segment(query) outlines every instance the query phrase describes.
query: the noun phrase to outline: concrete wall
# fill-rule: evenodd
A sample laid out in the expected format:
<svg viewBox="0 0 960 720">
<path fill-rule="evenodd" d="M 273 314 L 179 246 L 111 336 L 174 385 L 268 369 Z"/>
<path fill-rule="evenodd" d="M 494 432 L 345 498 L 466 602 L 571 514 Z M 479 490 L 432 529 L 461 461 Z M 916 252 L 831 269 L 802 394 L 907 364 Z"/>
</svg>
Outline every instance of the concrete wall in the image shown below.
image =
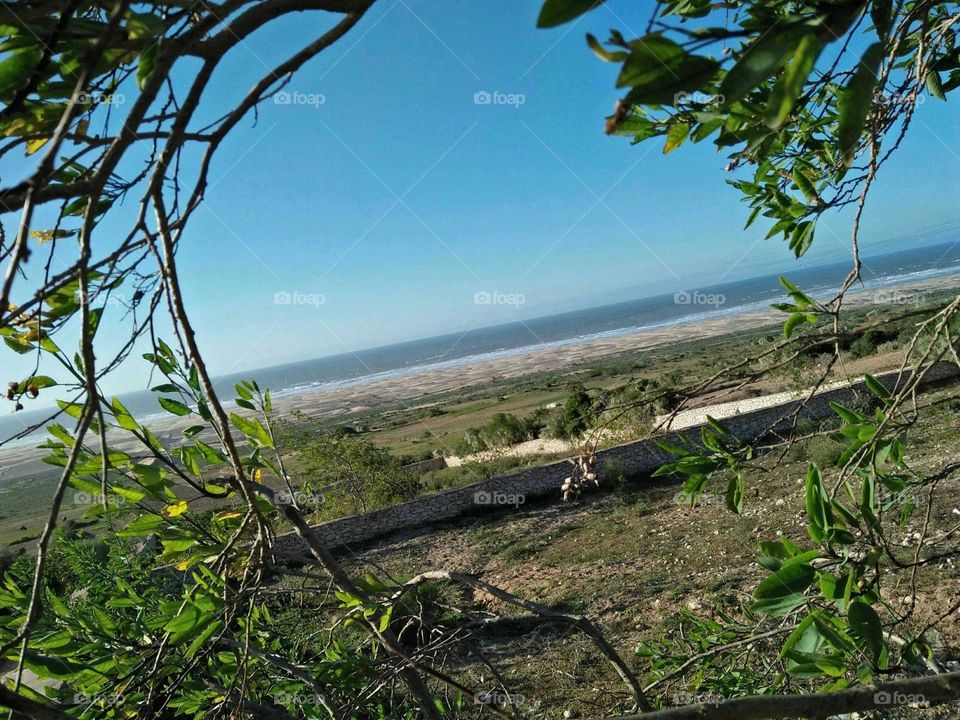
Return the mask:
<svg viewBox="0 0 960 720">
<path fill-rule="evenodd" d="M 552 496 L 560 500 L 559 488 L 572 469 L 569 462 L 561 461 L 433 494 L 357 516 L 346 517 L 322 523 L 312 528 L 318 539 L 329 548 L 338 548 L 367 541 L 394 531 L 418 527 L 469 513 L 511 508 L 529 498 Z M 612 463 L 630 476 L 652 472 L 671 458 L 652 441 L 646 439 L 598 451 L 598 465 L 601 476 L 605 467 Z M 750 442 L 772 430 L 790 428 L 789 417 L 802 402 L 795 400 L 723 419 L 724 425 L 741 440 Z M 856 393 L 866 391 L 860 381 L 848 386 L 818 393 L 801 410 L 802 417 L 814 419 L 835 417 L 829 402 L 847 403 Z M 288 560 L 304 558 L 307 551 L 301 539 L 292 533 L 277 538 L 276 549 L 278 557 Z M 925 383 L 944 381 L 960 374 L 954 365 L 943 363 L 932 368 L 923 379 Z M 897 386 L 898 374 L 893 371 L 877 378 L 890 390 Z M 700 433 L 699 426 L 685 429 L 684 434 L 695 437 Z M 659 436 L 666 441 L 676 440 L 676 432 Z"/>
</svg>

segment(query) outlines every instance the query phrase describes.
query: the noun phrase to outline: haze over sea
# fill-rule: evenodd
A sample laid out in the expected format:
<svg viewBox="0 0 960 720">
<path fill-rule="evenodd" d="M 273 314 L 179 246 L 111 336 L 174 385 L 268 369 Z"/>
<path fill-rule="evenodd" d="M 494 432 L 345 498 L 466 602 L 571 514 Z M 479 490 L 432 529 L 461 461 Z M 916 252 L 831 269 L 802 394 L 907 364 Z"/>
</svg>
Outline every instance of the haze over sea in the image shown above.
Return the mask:
<svg viewBox="0 0 960 720">
<path fill-rule="evenodd" d="M 255 378 L 262 388 L 269 389 L 275 397 L 360 384 L 371 380 L 411 375 L 425 371 L 648 330 L 763 309 L 785 297 L 777 275 L 765 276 L 667 294 L 509 323 L 276 366 L 218 378 L 218 390 L 224 398 L 233 397 L 233 384 L 241 379 Z M 898 252 L 864 257 L 864 287 L 878 291 L 878 301 L 896 301 L 896 293 L 882 289 L 932 278 L 960 275 L 960 242 L 951 242 Z M 797 269 L 789 274 L 791 280 L 813 296 L 832 296 L 851 268 L 850 260 Z M 122 402 L 141 420 L 162 415 L 154 392 L 140 391 L 121 395 Z M 0 418 L 0 432 L 10 434 L 51 412 L 36 410 Z M 477 302 L 517 302 L 523 298 L 480 296 Z M 38 435 L 22 441 L 35 442 Z"/>
</svg>

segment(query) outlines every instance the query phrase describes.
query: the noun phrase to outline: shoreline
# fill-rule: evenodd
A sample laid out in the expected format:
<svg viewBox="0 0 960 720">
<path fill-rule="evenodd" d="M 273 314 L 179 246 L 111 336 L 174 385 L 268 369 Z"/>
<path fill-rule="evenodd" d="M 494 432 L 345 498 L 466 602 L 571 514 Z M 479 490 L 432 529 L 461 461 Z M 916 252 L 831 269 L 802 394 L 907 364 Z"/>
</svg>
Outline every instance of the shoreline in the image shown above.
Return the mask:
<svg viewBox="0 0 960 720">
<path fill-rule="evenodd" d="M 784 321 L 787 315 L 771 307 L 761 310 L 754 310 L 698 320 L 688 323 L 650 329 L 541 349 L 438 369 L 429 369 L 413 374 L 363 382 L 353 386 L 322 389 L 277 397 L 274 402 L 275 407 L 286 412 L 298 411 L 328 417 L 360 411 L 414 397 L 470 387 L 494 379 L 513 379 L 537 372 L 556 370 L 579 363 L 611 357 L 627 352 L 643 352 L 670 344 L 718 337 L 742 330 L 754 330 Z M 960 285 L 960 276 L 947 276 L 887 287 L 884 294 L 910 298 L 925 292 L 943 290 Z M 881 290 L 871 289 L 847 292 L 846 307 L 855 308 L 876 304 L 880 307 L 891 303 L 875 303 L 873 299 Z"/>
<path fill-rule="evenodd" d="M 554 371 L 586 362 L 611 358 L 624 353 L 644 352 L 672 344 L 713 338 L 782 323 L 786 316 L 782 311 L 769 307 L 689 322 L 543 348 L 432 369 L 428 367 L 418 372 L 368 380 L 359 379 L 355 384 L 274 395 L 274 411 L 280 417 L 296 412 L 322 419 L 329 419 L 412 399 L 479 385 L 495 380 L 510 380 L 539 372 Z M 922 301 L 923 292 L 938 291 L 960 286 L 960 276 L 951 275 L 847 293 L 845 306 L 857 308 L 873 304 L 882 307 L 895 303 L 908 304 Z M 40 460 L 43 451 L 37 448 L 38 442 L 0 449 L 0 496 L 6 483 L 51 468 Z M 191 423 L 190 418 L 170 418 L 147 421 L 148 426 L 165 440 L 179 436 L 179 431 Z M 133 449 L 125 439 L 114 443 L 120 449 Z M 877 303 L 879 293 L 886 299 Z"/>
</svg>

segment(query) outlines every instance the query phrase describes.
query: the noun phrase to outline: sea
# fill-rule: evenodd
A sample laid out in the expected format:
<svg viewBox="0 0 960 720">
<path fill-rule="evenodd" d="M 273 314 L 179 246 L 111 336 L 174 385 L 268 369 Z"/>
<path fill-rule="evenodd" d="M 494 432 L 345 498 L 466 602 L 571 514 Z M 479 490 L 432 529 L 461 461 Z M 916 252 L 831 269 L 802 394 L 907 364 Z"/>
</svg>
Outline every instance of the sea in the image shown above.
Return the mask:
<svg viewBox="0 0 960 720">
<path fill-rule="evenodd" d="M 254 377 L 262 388 L 269 388 L 274 397 L 333 389 L 530 352 L 754 311 L 785 299 L 778 275 L 774 274 L 666 294 L 509 323 L 276 366 L 217 378 L 217 391 L 224 397 L 233 397 L 233 383 Z M 940 277 L 960 275 L 960 241 L 863 257 L 865 287 L 873 290 Z M 791 270 L 789 279 L 813 296 L 831 297 L 850 270 L 850 259 Z M 120 396 L 127 408 L 142 421 L 161 415 L 154 392 L 140 391 Z M 36 410 L 0 418 L 0 439 L 5 439 L 28 424 L 42 420 L 43 411 Z M 37 441 L 41 434 L 16 441 L 16 445 Z"/>
</svg>

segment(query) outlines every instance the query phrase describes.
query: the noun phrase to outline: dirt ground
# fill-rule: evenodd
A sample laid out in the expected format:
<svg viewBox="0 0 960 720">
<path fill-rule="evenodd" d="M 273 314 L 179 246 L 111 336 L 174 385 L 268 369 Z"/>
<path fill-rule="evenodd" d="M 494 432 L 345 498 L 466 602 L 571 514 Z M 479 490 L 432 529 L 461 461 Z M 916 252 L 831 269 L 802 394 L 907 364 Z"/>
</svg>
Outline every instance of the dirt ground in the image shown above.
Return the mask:
<svg viewBox="0 0 960 720">
<path fill-rule="evenodd" d="M 634 478 L 623 483 L 607 478 L 601 491 L 570 504 L 543 501 L 500 513 L 463 519 L 389 537 L 344 559 L 357 571 L 363 567 L 403 580 L 426 570 L 457 570 L 475 575 L 510 592 L 565 611 L 585 614 L 597 623 L 634 671 L 645 681 L 652 679 L 650 659 L 634 652 L 645 643 L 670 643 L 680 640 L 691 624 L 690 615 L 716 620 L 727 616 L 746 623 L 742 607 L 750 602 L 752 590 L 767 573 L 756 561 L 759 542 L 785 535 L 804 548 L 814 546 L 806 533 L 803 484 L 808 459 L 817 449 L 797 447 L 778 466 L 770 456 L 748 478 L 744 511 L 739 517 L 726 509 L 718 489 L 712 488 L 695 509 L 677 503 L 678 486 L 667 479 Z M 557 717 L 565 710 L 584 717 L 629 700 L 617 677 L 584 639 L 566 629 L 540 629 L 534 632 L 485 637 L 479 642 L 487 658 L 496 658 L 499 671 L 528 700 L 525 709 L 534 717 Z M 934 645 L 943 663 L 960 660 L 960 613 L 940 618 L 960 596 L 960 561 L 949 557 L 918 572 L 916 593 L 909 591 L 909 574 L 899 574 L 881 591 L 889 612 L 909 615 L 902 632 L 940 619 Z M 922 472 L 942 468 L 960 455 L 955 415 L 937 406 L 917 426 L 907 461 Z M 930 532 L 948 532 L 960 525 L 960 473 L 953 473 L 938 485 L 936 506 L 931 511 Z M 453 596 L 477 613 L 514 614 L 518 611 L 485 595 L 472 592 Z M 909 559 L 914 535 L 922 529 L 923 514 L 919 514 L 893 534 L 893 543 Z M 691 678 L 682 677 L 658 689 L 666 705 L 685 697 Z M 460 669 L 476 682 L 490 682 L 490 672 L 461 659 Z M 917 710 L 904 717 L 957 717 L 957 709 Z M 776 656 L 775 637 L 764 652 Z"/>
</svg>

